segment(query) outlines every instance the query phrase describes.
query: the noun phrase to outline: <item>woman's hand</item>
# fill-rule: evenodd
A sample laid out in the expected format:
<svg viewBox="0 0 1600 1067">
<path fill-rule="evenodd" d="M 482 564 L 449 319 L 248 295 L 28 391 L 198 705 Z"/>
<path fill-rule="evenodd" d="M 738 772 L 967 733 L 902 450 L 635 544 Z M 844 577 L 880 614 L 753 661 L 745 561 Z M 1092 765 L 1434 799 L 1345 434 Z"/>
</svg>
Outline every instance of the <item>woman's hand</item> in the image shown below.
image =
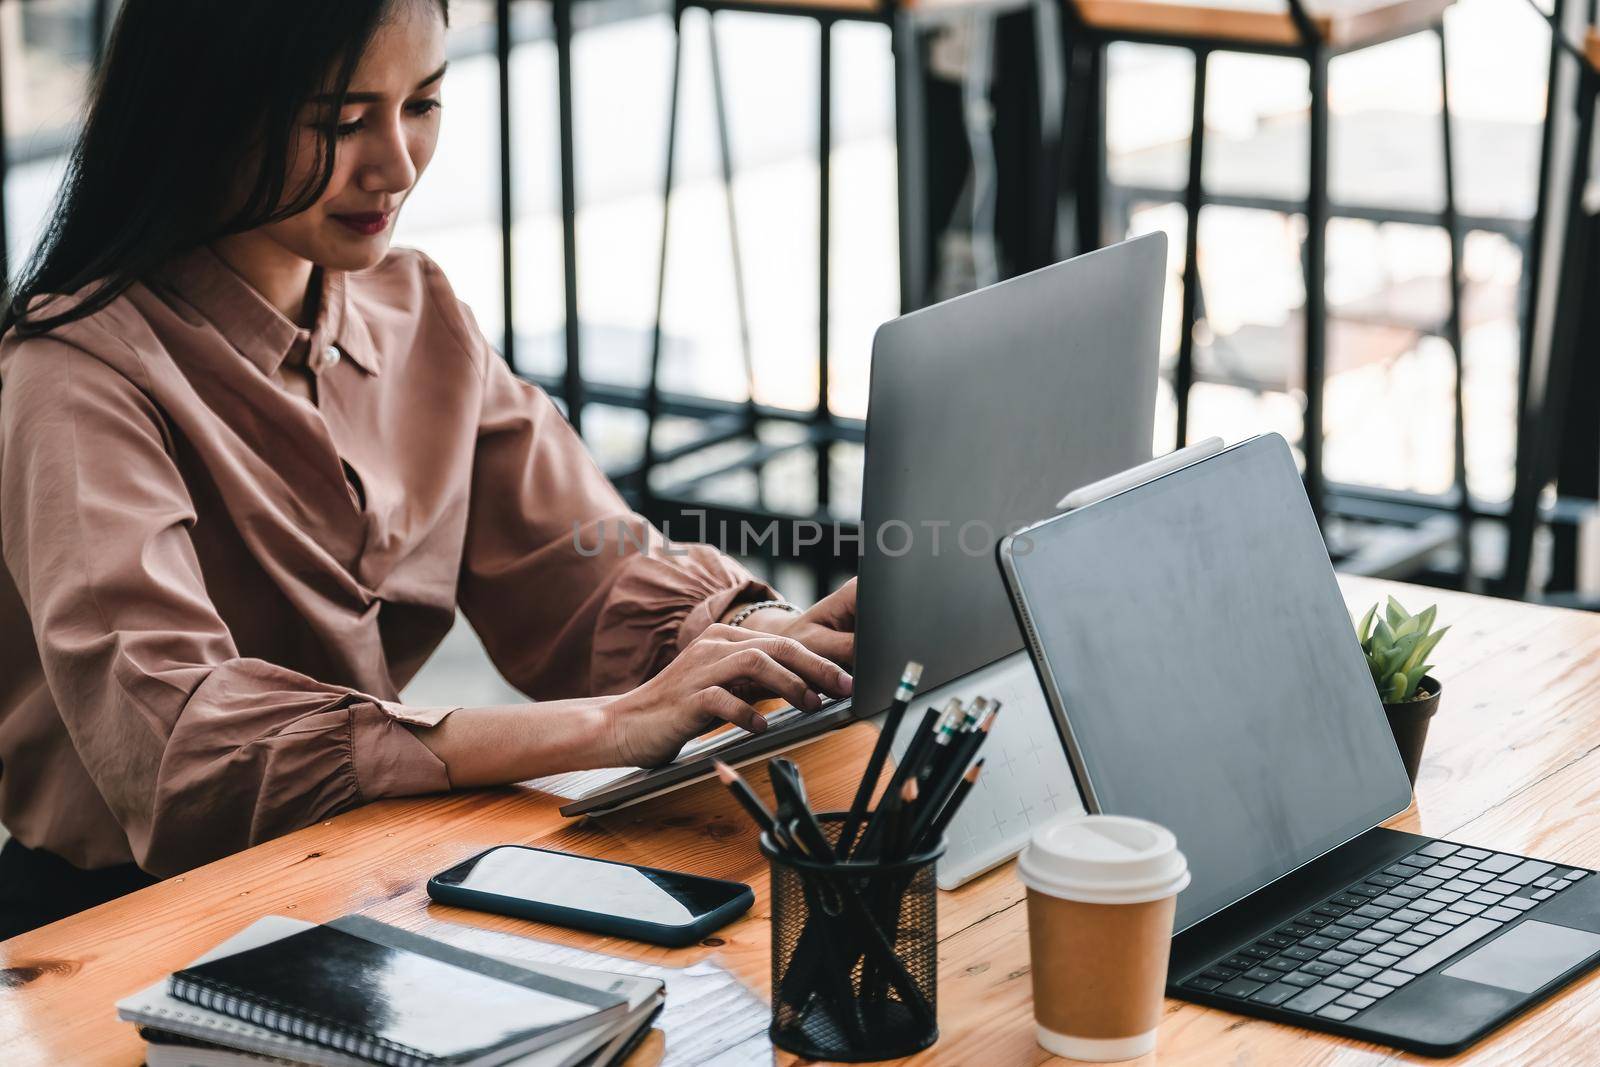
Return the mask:
<svg viewBox="0 0 1600 1067">
<path fill-rule="evenodd" d="M 794 639 L 818 655 L 845 666 L 853 665 L 855 635 L 857 579 L 852 579 L 801 614 L 775 609 L 768 609 L 751 614 L 742 624 L 745 628 Z"/>
<path fill-rule="evenodd" d="M 819 693 L 837 698 L 851 693 L 851 676 L 792 637 L 772 635 L 720 624 L 711 626 L 653 678 L 628 693 L 614 698 L 605 706 L 619 765 L 647 767 L 664 764 L 674 758 L 685 743 L 723 720 L 759 734 L 767 726 L 751 702 L 775 695 L 804 711 L 815 710 L 823 703 Z"/>
</svg>

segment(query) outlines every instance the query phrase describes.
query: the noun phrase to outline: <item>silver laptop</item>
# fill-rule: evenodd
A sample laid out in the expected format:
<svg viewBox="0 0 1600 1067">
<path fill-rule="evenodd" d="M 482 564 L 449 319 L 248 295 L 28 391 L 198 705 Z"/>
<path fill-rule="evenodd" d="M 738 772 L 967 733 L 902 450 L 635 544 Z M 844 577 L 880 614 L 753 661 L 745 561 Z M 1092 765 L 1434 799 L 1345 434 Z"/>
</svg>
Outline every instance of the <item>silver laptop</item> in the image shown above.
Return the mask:
<svg viewBox="0 0 1600 1067">
<path fill-rule="evenodd" d="M 534 784 L 572 800 L 560 810 L 570 816 L 619 808 L 706 777 L 713 757 L 736 764 L 771 755 L 851 721 L 882 715 L 906 660 L 925 664 L 922 692 L 906 722 L 914 725 L 927 703 L 980 692 L 1006 702 L 985 750 L 989 760 L 979 788 L 950 829 L 952 847 L 941 867 L 941 882 L 966 878 L 1012 855 L 1035 822 L 1057 812 L 1082 808 L 994 561 L 994 547 L 1005 534 L 1050 515 L 1068 491 L 1150 459 L 1167 249 L 1165 235 L 1153 234 L 1096 251 L 889 321 L 875 336 L 867 423 L 854 698 L 811 713 L 779 712 L 760 736 L 734 731 L 692 743 L 666 767 L 563 774 Z"/>
</svg>

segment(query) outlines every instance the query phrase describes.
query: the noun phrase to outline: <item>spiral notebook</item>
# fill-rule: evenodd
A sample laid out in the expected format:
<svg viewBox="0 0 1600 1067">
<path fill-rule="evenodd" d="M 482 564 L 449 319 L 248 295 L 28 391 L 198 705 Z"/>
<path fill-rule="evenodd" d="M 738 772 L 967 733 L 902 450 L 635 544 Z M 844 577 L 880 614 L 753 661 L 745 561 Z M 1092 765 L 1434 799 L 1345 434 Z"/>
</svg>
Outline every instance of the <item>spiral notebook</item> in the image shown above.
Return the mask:
<svg viewBox="0 0 1600 1067">
<path fill-rule="evenodd" d="M 330 1067 L 367 1067 L 363 1060 L 174 999 L 164 980 L 116 1002 L 119 1019 L 137 1025 L 146 1041 L 146 1061 L 150 1067 L 280 1067 L 284 1062 Z M 640 968 L 633 962 L 524 939 L 514 939 L 505 944 L 483 944 L 475 950 L 505 963 L 621 995 L 628 1000 L 628 1012 L 614 1021 L 604 1021 L 562 1040 L 510 1061 L 505 1067 L 598 1067 L 620 1061 L 617 1054 L 631 1042 L 643 1037 L 666 997 L 666 976 L 686 975 L 683 970 Z M 194 966 L 276 941 L 311 928 L 315 924 L 282 916 L 265 916 L 196 960 Z M 503 954 L 514 947 L 519 955 Z"/>
<path fill-rule="evenodd" d="M 627 1012 L 625 997 L 508 965 L 358 916 L 348 916 L 259 947 L 184 969 L 170 977 L 169 992 L 179 1000 L 387 1067 L 489 1067 L 512 1060 Z"/>
</svg>

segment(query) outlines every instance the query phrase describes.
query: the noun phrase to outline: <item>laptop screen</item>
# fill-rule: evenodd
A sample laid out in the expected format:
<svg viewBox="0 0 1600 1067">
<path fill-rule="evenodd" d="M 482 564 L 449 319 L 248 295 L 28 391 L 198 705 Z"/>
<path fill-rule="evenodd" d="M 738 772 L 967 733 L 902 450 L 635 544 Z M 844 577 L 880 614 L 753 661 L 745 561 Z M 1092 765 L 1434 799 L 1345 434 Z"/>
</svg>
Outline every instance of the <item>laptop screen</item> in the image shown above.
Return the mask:
<svg viewBox="0 0 1600 1067">
<path fill-rule="evenodd" d="M 1037 527 L 1011 561 L 1013 587 L 1023 598 L 1067 727 L 1063 730 L 1092 810 L 1147 818 L 1171 828 L 1190 863 L 1193 881 L 1178 899 L 1176 926 L 1180 931 L 1376 825 L 1409 804 L 1409 786 L 1289 448 L 1272 434 L 1246 442 L 1208 460 Z"/>
<path fill-rule="evenodd" d="M 1072 490 L 1150 459 L 1167 248 L 1165 236 L 1156 233 L 1092 252 L 901 317 L 881 327 L 874 341 L 864 475 L 854 706 L 861 718 L 885 711 L 907 660 L 924 663 L 923 693 L 1022 650 L 1023 640 L 995 571 L 994 548 L 1000 536 L 1054 514 L 1056 502 Z"/>
</svg>

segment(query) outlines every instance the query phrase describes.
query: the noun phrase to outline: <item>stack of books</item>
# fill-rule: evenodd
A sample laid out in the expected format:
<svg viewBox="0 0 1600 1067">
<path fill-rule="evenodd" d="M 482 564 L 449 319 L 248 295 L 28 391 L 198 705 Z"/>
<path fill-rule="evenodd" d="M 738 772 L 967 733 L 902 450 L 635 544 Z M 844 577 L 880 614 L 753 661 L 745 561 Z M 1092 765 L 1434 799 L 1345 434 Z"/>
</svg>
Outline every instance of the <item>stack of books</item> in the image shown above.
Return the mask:
<svg viewBox="0 0 1600 1067">
<path fill-rule="evenodd" d="M 284 917 L 265 917 L 167 979 L 117 1003 L 118 1017 L 139 1027 L 149 1067 L 261 1067 L 279 1064 L 307 1064 L 319 1067 L 601 1067 L 622 1062 L 643 1037 L 664 1003 L 665 987 L 661 979 L 476 954 L 354 914 L 320 926 Z"/>
</svg>

